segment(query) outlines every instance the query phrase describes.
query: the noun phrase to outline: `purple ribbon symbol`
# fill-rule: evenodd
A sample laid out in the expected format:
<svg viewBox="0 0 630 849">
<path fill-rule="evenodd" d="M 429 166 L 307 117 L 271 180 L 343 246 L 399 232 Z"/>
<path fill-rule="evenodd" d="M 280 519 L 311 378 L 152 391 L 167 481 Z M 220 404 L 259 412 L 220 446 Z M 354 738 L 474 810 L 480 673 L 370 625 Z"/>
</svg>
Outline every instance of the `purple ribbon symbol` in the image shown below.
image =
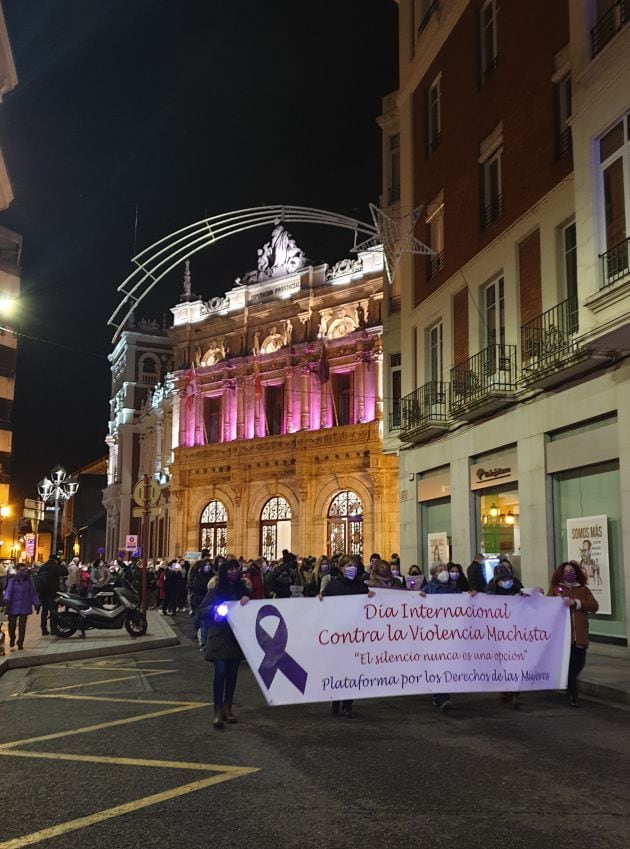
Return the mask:
<svg viewBox="0 0 630 849">
<path fill-rule="evenodd" d="M 285 651 L 288 639 L 288 631 L 286 623 L 277 608 L 272 605 L 265 605 L 259 610 L 256 621 L 256 638 L 260 647 L 264 651 L 265 655 L 258 670 L 265 686 L 269 689 L 279 669 L 296 688 L 304 694 L 306 686 L 308 673 Z M 262 620 L 269 617 L 278 618 L 278 626 L 273 637 L 268 634 L 261 624 Z"/>
</svg>

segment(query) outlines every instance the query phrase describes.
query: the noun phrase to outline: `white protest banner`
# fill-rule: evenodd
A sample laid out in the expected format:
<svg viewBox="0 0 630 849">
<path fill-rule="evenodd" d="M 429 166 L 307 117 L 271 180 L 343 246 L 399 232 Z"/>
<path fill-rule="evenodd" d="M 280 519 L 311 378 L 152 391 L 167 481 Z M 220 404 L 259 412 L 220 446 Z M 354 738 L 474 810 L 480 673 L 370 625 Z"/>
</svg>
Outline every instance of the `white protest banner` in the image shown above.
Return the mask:
<svg viewBox="0 0 630 849">
<path fill-rule="evenodd" d="M 373 598 L 359 596 L 251 601 L 247 604 L 229 603 L 228 620 L 269 705 L 428 693 L 562 689 L 566 687 L 570 646 L 570 618 L 561 598 L 456 594 L 425 596 L 403 591 L 377 591 Z"/>
<path fill-rule="evenodd" d="M 599 614 L 612 614 L 610 578 L 607 515 L 586 517 L 567 519 L 567 538 L 568 560 L 574 559 L 579 562 L 587 578 L 588 586 L 599 604 Z"/>
</svg>

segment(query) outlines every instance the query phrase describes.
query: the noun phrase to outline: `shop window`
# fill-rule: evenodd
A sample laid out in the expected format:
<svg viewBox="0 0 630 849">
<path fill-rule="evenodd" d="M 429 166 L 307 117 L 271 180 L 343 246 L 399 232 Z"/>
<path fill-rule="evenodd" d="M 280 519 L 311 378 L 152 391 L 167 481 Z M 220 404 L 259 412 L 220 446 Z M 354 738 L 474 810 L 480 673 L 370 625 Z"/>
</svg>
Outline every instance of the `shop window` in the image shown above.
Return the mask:
<svg viewBox="0 0 630 849">
<path fill-rule="evenodd" d="M 219 556 L 225 556 L 227 551 L 227 528 L 228 514 L 224 504 L 220 501 L 214 500 L 207 504 L 202 513 L 200 523 L 200 549 L 209 548 L 211 558 Z"/>
<path fill-rule="evenodd" d="M 344 491 L 337 494 L 333 499 L 328 510 L 327 533 L 327 551 L 329 556 L 336 554 L 362 554 L 363 548 L 363 508 L 359 498 L 353 491 Z"/>
<path fill-rule="evenodd" d="M 519 498 L 517 489 L 506 486 L 476 492 L 477 506 L 479 549 L 486 557 L 485 567 L 487 580 L 492 580 L 494 567 L 498 564 L 498 556 L 505 555 L 518 568 L 520 564 L 520 545 Z"/>
<path fill-rule="evenodd" d="M 291 549 L 291 523 L 292 515 L 290 506 L 286 499 L 280 496 L 275 496 L 268 501 L 263 508 L 261 515 L 261 550 L 262 556 L 269 560 L 277 560 L 283 549 Z"/>
<path fill-rule="evenodd" d="M 627 644 L 627 629 L 625 606 L 624 562 L 621 533 L 622 521 L 620 501 L 620 474 L 618 460 L 555 473 L 552 477 L 553 489 L 554 533 L 556 565 L 567 559 L 576 559 L 583 561 L 589 587 L 600 603 L 600 613 L 591 617 L 590 628 L 591 635 L 605 640 Z M 593 559 L 591 551 L 593 543 L 585 532 L 574 539 L 569 539 L 567 531 L 567 520 L 605 516 L 609 549 Z M 580 525 L 589 526 L 589 523 L 573 523 Z"/>
</svg>

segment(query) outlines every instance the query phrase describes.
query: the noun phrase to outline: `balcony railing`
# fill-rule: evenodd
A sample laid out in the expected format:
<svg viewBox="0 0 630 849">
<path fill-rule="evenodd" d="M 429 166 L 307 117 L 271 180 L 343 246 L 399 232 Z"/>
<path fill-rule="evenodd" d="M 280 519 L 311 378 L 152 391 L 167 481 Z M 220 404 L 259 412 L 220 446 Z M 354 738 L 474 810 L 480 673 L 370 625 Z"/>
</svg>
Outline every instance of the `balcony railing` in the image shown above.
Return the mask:
<svg viewBox="0 0 630 849">
<path fill-rule="evenodd" d="M 610 286 L 630 273 L 630 265 L 629 261 L 630 253 L 630 237 L 616 245 L 600 256 L 602 261 L 603 273 L 603 287 Z"/>
<path fill-rule="evenodd" d="M 455 413 L 470 406 L 482 404 L 497 393 L 512 392 L 516 390 L 517 371 L 516 362 L 516 345 L 495 344 L 488 347 L 467 360 L 451 369 L 451 412 Z"/>
<path fill-rule="evenodd" d="M 502 193 L 491 199 L 487 206 L 481 208 L 480 213 L 480 219 L 481 231 L 485 230 L 488 226 L 500 216 L 503 211 L 503 196 Z"/>
<path fill-rule="evenodd" d="M 392 409 L 389 415 L 389 431 L 399 430 L 401 426 L 401 400 L 399 399 L 392 403 Z"/>
<path fill-rule="evenodd" d="M 521 331 L 522 360 L 524 369 L 539 371 L 566 360 L 568 356 L 577 350 L 576 336 L 578 329 L 578 303 L 576 297 L 570 297 L 522 326 Z"/>
<path fill-rule="evenodd" d="M 400 312 L 401 308 L 401 294 L 390 295 L 389 302 L 389 314 Z"/>
<path fill-rule="evenodd" d="M 571 128 L 567 127 L 559 134 L 558 144 L 559 156 L 561 157 L 571 152 L 572 148 L 572 143 Z"/>
<path fill-rule="evenodd" d="M 593 58 L 603 49 L 622 27 L 630 20 L 630 0 L 617 0 L 602 16 L 591 30 L 592 56 Z"/>
<path fill-rule="evenodd" d="M 437 275 L 444 267 L 444 251 L 443 251 L 427 257 L 427 278 L 431 278 Z"/>
<path fill-rule="evenodd" d="M 428 426 L 432 422 L 447 422 L 448 396 L 448 384 L 440 381 L 431 381 L 418 388 L 401 399 L 401 421 L 400 426 L 403 433 L 419 430 Z"/>
<path fill-rule="evenodd" d="M 390 204 L 398 202 L 400 199 L 401 189 L 400 184 L 396 185 L 388 187 L 388 203 Z"/>
</svg>

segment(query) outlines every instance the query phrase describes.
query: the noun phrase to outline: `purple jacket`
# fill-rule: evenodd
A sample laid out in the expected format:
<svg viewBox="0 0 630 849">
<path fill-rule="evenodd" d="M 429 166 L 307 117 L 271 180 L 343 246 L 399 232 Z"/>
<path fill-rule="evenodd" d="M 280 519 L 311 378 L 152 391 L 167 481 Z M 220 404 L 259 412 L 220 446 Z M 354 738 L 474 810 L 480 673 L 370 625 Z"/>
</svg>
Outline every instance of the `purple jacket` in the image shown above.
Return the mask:
<svg viewBox="0 0 630 849">
<path fill-rule="evenodd" d="M 40 607 L 40 602 L 34 584 L 33 580 L 27 572 L 19 572 L 14 577 L 10 578 L 4 594 L 4 597 L 7 602 L 7 611 L 8 615 L 28 615 L 32 613 L 33 607 Z"/>
</svg>

